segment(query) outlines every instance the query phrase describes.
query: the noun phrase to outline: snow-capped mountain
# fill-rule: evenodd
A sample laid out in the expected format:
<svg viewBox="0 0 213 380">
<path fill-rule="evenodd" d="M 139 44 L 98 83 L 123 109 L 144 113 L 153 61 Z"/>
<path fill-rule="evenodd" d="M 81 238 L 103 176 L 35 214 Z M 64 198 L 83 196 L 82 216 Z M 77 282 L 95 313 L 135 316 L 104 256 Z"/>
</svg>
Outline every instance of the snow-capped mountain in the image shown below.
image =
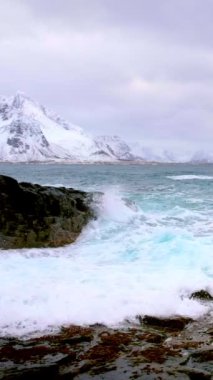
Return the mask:
<svg viewBox="0 0 213 380">
<path fill-rule="evenodd" d="M 46 161 L 95 162 L 135 161 L 144 162 L 174 162 L 213 163 L 213 153 L 204 151 L 189 151 L 189 147 L 183 147 L 176 149 L 173 147 L 172 151 L 161 147 L 156 143 L 147 146 L 140 142 L 128 144 L 117 136 L 104 136 L 94 137 L 87 133 L 80 127 L 66 121 L 60 117 L 26 96 L 22 93 L 18 92 L 14 97 L 0 97 L 0 161 L 15 162 Z"/>
<path fill-rule="evenodd" d="M 0 161 L 10 161 L 14 162 L 33 161 L 62 161 L 66 160 L 75 161 L 112 161 L 133 159 L 129 146 L 118 137 L 99 137 L 95 139 L 91 136 L 83 131 L 83 129 L 68 122 L 63 119 L 32 100 L 23 94 L 19 92 L 13 97 L 9 98 L 4 97 L 0 98 Z"/>
</svg>

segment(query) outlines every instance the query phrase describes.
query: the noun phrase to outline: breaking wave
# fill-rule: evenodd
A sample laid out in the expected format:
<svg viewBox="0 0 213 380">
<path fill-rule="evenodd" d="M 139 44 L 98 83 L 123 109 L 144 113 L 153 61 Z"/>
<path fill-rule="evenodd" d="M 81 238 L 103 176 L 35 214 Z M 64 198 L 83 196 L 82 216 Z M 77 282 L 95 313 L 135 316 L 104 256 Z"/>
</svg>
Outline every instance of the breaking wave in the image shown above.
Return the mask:
<svg viewBox="0 0 213 380">
<path fill-rule="evenodd" d="M 213 255 L 212 251 L 213 237 L 213 224 L 206 215 L 198 210 L 188 209 L 172 204 L 170 208 L 158 207 L 158 202 L 163 202 L 159 196 L 155 208 L 151 207 L 147 208 L 147 201 L 142 194 L 134 196 L 118 187 L 112 187 L 97 198 L 95 204 L 97 219 L 90 222 L 78 240 L 73 244 L 62 248 L 52 249 L 31 249 L 2 251 L 0 257 L 0 275 L 1 279 L 0 296 L 0 335 L 16 334 L 21 335 L 54 329 L 63 324 L 90 324 L 98 322 L 113 325 L 121 324 L 126 318 L 133 319 L 137 314 L 172 315 L 185 315 L 197 318 L 207 312 L 212 312 L 207 306 L 189 298 L 191 292 L 203 288 L 213 291 Z M 172 176 L 174 180 L 181 176 Z"/>
</svg>

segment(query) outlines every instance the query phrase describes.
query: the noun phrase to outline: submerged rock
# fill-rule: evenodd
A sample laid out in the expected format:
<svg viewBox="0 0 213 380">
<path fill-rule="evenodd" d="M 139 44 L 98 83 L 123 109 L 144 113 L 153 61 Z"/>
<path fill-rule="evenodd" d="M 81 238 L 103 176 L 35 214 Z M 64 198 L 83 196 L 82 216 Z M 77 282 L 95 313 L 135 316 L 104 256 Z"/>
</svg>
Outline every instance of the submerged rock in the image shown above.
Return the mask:
<svg viewBox="0 0 213 380">
<path fill-rule="evenodd" d="M 56 247 L 71 243 L 77 238 L 82 229 L 93 215 L 93 213 L 89 205 L 92 196 L 87 193 L 69 188 L 69 189 L 62 187 L 58 188 L 27 183 L 23 182 L 19 183 L 13 178 L 1 175 L 0 178 L 0 248 L 10 249 L 11 248 L 38 247 Z"/>
</svg>

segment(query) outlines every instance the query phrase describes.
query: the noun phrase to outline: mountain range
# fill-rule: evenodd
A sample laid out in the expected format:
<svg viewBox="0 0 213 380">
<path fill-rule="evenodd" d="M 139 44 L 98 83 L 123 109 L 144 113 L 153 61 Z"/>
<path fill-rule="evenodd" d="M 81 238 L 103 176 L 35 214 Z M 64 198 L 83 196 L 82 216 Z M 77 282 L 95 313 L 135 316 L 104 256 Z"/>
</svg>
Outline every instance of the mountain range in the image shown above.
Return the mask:
<svg viewBox="0 0 213 380">
<path fill-rule="evenodd" d="M 80 127 L 66 121 L 29 98 L 22 93 L 18 92 L 14 97 L 0 97 L 0 161 L 22 162 L 29 161 L 104 161 L 133 160 L 134 157 L 129 146 L 117 136 L 100 136 L 95 138 L 88 134 Z"/>
<path fill-rule="evenodd" d="M 202 152 L 196 152 L 195 154 L 181 157 L 176 155 L 172 152 L 165 150 L 155 151 L 149 147 L 144 147 L 139 143 L 129 144 L 124 141 L 118 136 L 100 136 L 94 137 L 87 133 L 80 127 L 68 122 L 62 118 L 20 92 L 17 92 L 15 96 L 9 97 L 0 97 L 0 162 L 32 162 L 36 161 L 41 162 L 102 162 L 135 161 L 144 162 L 148 161 L 163 162 L 213 162 L 213 155 L 207 155 Z"/>
</svg>

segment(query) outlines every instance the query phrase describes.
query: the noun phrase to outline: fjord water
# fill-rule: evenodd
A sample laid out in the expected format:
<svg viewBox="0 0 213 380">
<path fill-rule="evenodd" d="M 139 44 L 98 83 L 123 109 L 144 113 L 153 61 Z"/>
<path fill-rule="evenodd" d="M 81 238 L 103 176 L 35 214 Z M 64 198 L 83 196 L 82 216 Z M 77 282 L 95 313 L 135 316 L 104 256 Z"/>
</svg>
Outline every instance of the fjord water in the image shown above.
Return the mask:
<svg viewBox="0 0 213 380">
<path fill-rule="evenodd" d="M 213 165 L 165 165 L 118 165 L 0 164 L 0 173 L 12 176 L 21 181 L 28 181 L 45 185 L 64 186 L 95 192 L 93 206 L 97 216 L 96 220 L 91 221 L 74 244 L 55 249 L 31 249 L 0 251 L 0 276 L 1 280 L 0 295 L 0 335 L 21 335 L 54 329 L 63 324 L 91 324 L 96 322 L 117 325 L 126 319 L 134 320 L 135 316 L 147 314 L 168 316 L 175 315 L 186 315 L 194 318 L 213 313 L 211 307 L 189 298 L 192 292 L 201 289 L 213 290 Z"/>
</svg>

